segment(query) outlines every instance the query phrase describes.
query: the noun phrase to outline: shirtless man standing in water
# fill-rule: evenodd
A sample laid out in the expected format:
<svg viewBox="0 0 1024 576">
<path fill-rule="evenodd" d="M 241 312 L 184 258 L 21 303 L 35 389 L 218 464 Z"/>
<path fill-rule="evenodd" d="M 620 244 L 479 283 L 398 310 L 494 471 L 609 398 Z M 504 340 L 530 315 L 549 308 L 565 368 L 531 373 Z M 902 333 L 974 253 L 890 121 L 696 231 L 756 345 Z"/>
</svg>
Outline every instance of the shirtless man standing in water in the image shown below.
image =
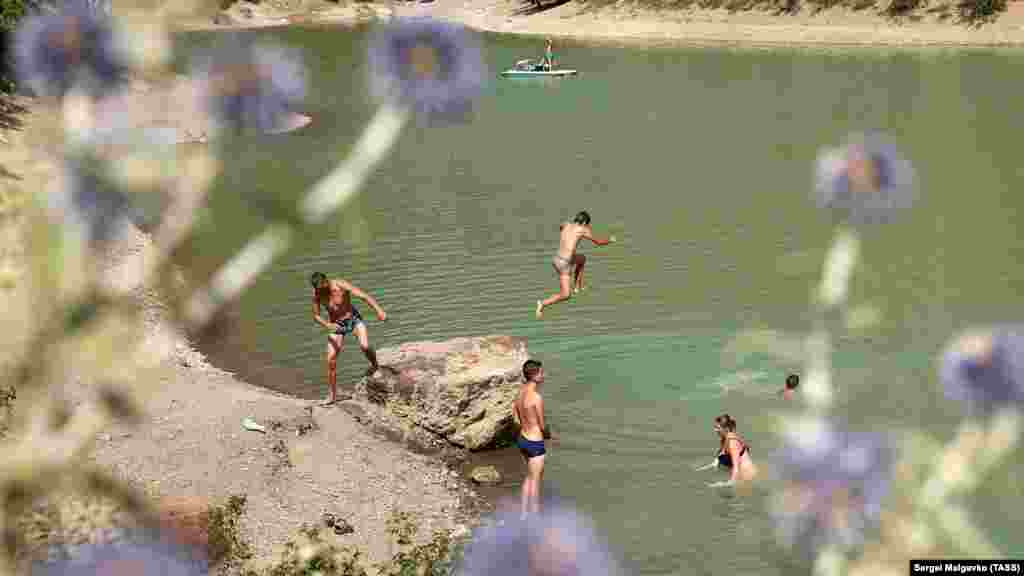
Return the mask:
<svg viewBox="0 0 1024 576">
<path fill-rule="evenodd" d="M 379 367 L 375 351 L 369 346 L 366 326 L 358 310 L 352 305 L 352 296 L 362 299 L 372 307 L 381 321 L 386 321 L 386 314 L 373 297 L 344 280 L 339 279 L 329 280 L 322 272 L 314 272 L 311 277 L 311 283 L 314 290 L 312 308 L 314 321 L 329 331 L 326 353 L 328 382 L 330 390 L 329 399 L 322 406 L 334 404 L 337 400 L 336 368 L 337 356 L 343 348 L 345 334 L 355 333 L 360 347 L 370 364 L 367 374 L 373 374 Z M 327 308 L 328 320 L 324 320 L 320 314 L 321 304 Z"/>
<path fill-rule="evenodd" d="M 544 420 L 543 400 L 537 389 L 544 383 L 544 374 L 541 362 L 534 360 L 527 360 L 523 366 L 523 381 L 518 395 L 513 405 L 513 417 L 519 428 L 517 439 L 517 445 L 527 465 L 527 473 L 522 486 L 521 507 L 521 517 L 526 517 L 529 512 L 537 513 L 540 509 L 540 491 L 546 450 L 544 441 L 547 436 Z"/>
<path fill-rule="evenodd" d="M 545 307 L 570 298 L 572 292 L 579 292 L 583 290 L 582 275 L 586 260 L 584 255 L 577 253 L 577 246 L 580 240 L 585 238 L 597 245 L 602 246 L 615 242 L 614 235 L 605 240 L 594 238 L 590 223 L 590 215 L 585 211 L 580 211 L 571 222 L 562 223 L 560 230 L 560 248 L 552 260 L 553 267 L 559 276 L 560 292 L 555 294 L 543 301 L 537 300 L 536 317 L 541 318 Z"/>
</svg>

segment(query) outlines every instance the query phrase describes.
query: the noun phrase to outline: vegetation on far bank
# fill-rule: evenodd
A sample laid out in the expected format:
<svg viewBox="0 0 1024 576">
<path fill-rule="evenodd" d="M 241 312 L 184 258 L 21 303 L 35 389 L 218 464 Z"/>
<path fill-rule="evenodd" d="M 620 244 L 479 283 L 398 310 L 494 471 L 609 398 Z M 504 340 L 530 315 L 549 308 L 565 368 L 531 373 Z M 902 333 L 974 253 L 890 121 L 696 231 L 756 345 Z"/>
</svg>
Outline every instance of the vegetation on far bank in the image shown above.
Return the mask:
<svg viewBox="0 0 1024 576">
<path fill-rule="evenodd" d="M 698 9 L 724 9 L 731 12 L 752 11 L 769 11 L 778 16 L 794 15 L 803 12 L 818 13 L 826 10 L 838 8 L 861 12 L 873 13 L 883 18 L 914 21 L 930 18 L 955 24 L 978 25 L 993 21 L 1007 8 L 1007 0 L 628 0 L 627 4 L 658 11 Z M 624 0 L 581 0 L 586 9 L 595 10 L 622 4 Z M 553 4 L 556 0 L 541 0 L 544 6 Z"/>
<path fill-rule="evenodd" d="M 724 9 L 734 12 L 758 10 L 769 11 L 781 16 L 807 11 L 815 13 L 834 8 L 842 8 L 857 11 L 867 11 L 890 19 L 916 21 L 927 17 L 958 24 L 973 26 L 993 21 L 1006 10 L 1008 0 L 629 0 L 635 6 L 662 11 L 693 9 Z M 40 4 L 40 0 L 0 0 L 0 91 L 10 94 L 15 88 L 10 47 L 12 35 L 18 24 L 31 8 Z M 302 8 L 303 4 L 292 0 L 249 0 L 274 10 L 291 11 Z M 614 5 L 621 4 L 622 0 L 578 0 L 585 10 L 596 10 Z M 240 0 L 209 0 L 224 11 Z M 562 4 L 569 0 L 540 0 L 543 9 L 554 4 Z M 507 0 L 532 6 L 534 0 Z M 345 0 L 323 0 L 337 5 Z M 362 2 L 371 0 L 352 0 Z"/>
<path fill-rule="evenodd" d="M 643 8 L 665 11 L 691 9 L 724 9 L 734 12 L 758 10 L 769 11 L 781 16 L 807 11 L 814 13 L 834 8 L 871 12 L 886 18 L 914 21 L 929 18 L 965 25 L 977 25 L 993 21 L 1007 8 L 1008 0 L 628 0 L 632 4 Z M 11 34 L 18 23 L 32 7 L 41 4 L 41 0 L 0 0 L 0 88 L 4 93 L 14 89 L 10 47 Z M 289 12 L 301 9 L 311 9 L 311 4 L 290 0 L 248 0 L 252 3 L 283 12 Z M 621 4 L 623 0 L 577 0 L 585 10 L 595 10 Z M 208 0 L 222 10 L 227 10 L 240 0 Z M 540 0 L 542 8 L 529 11 L 536 12 L 570 0 Z M 533 6 L 535 0 L 506 0 L 513 3 Z M 349 0 L 322 0 L 326 4 L 345 3 Z M 350 0 L 363 2 L 372 0 Z"/>
</svg>

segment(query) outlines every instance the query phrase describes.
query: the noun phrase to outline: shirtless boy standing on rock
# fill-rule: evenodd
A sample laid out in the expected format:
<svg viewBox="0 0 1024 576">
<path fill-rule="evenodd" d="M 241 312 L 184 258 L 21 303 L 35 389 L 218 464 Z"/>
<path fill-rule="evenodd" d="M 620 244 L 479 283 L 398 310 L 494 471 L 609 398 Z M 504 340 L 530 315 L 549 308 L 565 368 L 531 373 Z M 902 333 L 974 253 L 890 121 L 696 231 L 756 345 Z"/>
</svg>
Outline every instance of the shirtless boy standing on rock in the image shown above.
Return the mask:
<svg viewBox="0 0 1024 576">
<path fill-rule="evenodd" d="M 577 253 L 577 246 L 580 240 L 585 238 L 597 245 L 602 246 L 615 242 L 615 236 L 605 240 L 594 238 L 590 225 L 590 215 L 585 211 L 581 211 L 574 217 L 573 221 L 563 223 L 560 228 L 560 248 L 552 260 L 553 267 L 559 276 L 560 292 L 555 294 L 543 301 L 537 300 L 536 317 L 541 318 L 545 307 L 570 298 L 572 292 L 579 292 L 583 290 L 582 274 L 586 261 L 585 255 Z"/>
<path fill-rule="evenodd" d="M 547 436 L 544 420 L 543 400 L 537 389 L 545 381 L 541 361 L 529 360 L 524 363 L 523 370 L 524 381 L 517 397 L 513 404 L 513 417 L 519 428 L 517 439 L 517 445 L 527 465 L 527 473 L 522 486 L 521 507 L 521 518 L 530 513 L 538 513 L 540 508 L 540 500 L 539 496 L 546 451 L 544 440 Z"/>
<path fill-rule="evenodd" d="M 337 377 L 336 370 L 337 356 L 343 348 L 345 334 L 355 333 L 360 347 L 370 364 L 367 374 L 373 374 L 379 367 L 374 349 L 369 346 L 366 326 L 358 310 L 352 303 L 352 296 L 362 299 L 372 307 L 381 321 L 386 321 L 386 314 L 373 297 L 344 280 L 340 279 L 329 280 L 322 272 L 314 272 L 311 277 L 311 283 L 314 290 L 312 306 L 314 321 L 329 331 L 326 353 L 328 382 L 330 390 L 329 399 L 320 405 L 327 406 L 337 403 Z M 327 308 L 328 320 L 324 320 L 320 314 L 321 304 Z"/>
</svg>

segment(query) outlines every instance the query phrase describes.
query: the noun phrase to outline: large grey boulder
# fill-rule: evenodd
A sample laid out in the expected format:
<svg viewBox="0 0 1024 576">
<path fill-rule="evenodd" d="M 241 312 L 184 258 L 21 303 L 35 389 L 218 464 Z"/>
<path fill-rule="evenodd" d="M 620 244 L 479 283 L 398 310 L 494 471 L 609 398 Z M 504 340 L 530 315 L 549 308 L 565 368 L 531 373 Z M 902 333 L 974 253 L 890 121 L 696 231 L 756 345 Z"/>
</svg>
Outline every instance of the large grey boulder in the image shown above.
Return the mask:
<svg viewBox="0 0 1024 576">
<path fill-rule="evenodd" d="M 514 432 L 512 408 L 522 377 L 522 365 L 529 358 L 525 339 L 506 336 L 487 336 L 454 339 L 442 342 L 414 342 L 379 350 L 378 357 L 382 369 L 360 381 L 356 386 L 353 398 L 343 404 L 347 411 L 360 414 L 359 420 L 376 428 L 393 438 L 403 440 L 412 446 L 430 450 L 452 447 L 472 451 L 486 449 Z"/>
</svg>

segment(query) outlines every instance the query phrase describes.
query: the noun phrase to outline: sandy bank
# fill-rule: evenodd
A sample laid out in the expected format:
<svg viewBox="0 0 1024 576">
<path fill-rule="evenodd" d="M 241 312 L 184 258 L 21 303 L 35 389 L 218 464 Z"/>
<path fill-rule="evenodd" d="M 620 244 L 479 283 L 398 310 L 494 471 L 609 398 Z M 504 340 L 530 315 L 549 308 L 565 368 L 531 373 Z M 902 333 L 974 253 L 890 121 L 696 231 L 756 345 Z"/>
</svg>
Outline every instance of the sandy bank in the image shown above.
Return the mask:
<svg viewBox="0 0 1024 576">
<path fill-rule="evenodd" d="M 756 10 L 735 12 L 697 8 L 657 11 L 622 2 L 603 8 L 590 8 L 575 2 L 551 2 L 539 11 L 521 0 L 434 0 L 430 2 L 358 3 L 300 12 L 244 3 L 234 5 L 217 25 L 208 20 L 190 22 L 185 29 L 223 29 L 267 26 L 349 24 L 394 16 L 430 16 L 461 23 L 478 30 L 502 33 L 570 38 L 582 40 L 676 44 L 757 46 L 887 46 L 895 47 L 956 46 L 1024 46 L 1024 2 L 1010 2 L 1010 7 L 993 22 L 974 27 L 953 23 L 928 14 L 912 19 L 894 20 L 866 10 L 854 11 L 842 8 L 833 8 L 816 13 L 806 10 L 791 15 Z"/>
<path fill-rule="evenodd" d="M 437 459 L 411 453 L 403 447 L 373 435 L 342 409 L 314 407 L 308 402 L 252 386 L 209 364 L 167 320 L 157 293 L 141 291 L 146 345 L 162 351 L 163 357 L 155 392 L 141 399 L 146 415 L 143 425 L 131 428 L 117 426 L 100 433 L 90 459 L 156 498 L 193 498 L 219 504 L 232 494 L 246 494 L 247 502 L 242 531 L 254 544 L 256 566 L 278 557 L 282 546 L 303 524 L 322 525 L 324 512 L 345 520 L 355 529 L 353 534 L 339 535 L 326 531 L 328 539 L 361 547 L 372 562 L 387 560 L 393 552 L 385 528 L 392 510 L 412 513 L 420 526 L 420 537 L 425 541 L 435 529 L 456 530 L 473 520 L 480 502 L 465 482 Z M 0 252 L 0 265 L 10 277 L 2 293 L 9 304 L 25 300 L 25 289 L 17 279 L 22 267 L 18 212 L 19 185 L 44 185 L 56 176 L 56 163 L 30 145 L 36 117 L 32 101 L 22 101 L 30 105 L 20 130 L 0 130 L 0 165 L 13 176 L 3 182 L 3 216 L 0 231 L 8 241 Z M 101 542 L 116 537 L 119 514 L 93 502 L 60 503 L 67 525 L 51 526 L 53 540 L 36 544 L 55 544 L 63 539 Z M 133 228 L 107 253 L 104 266 L 128 283 L 152 250 L 148 236 Z M 18 306 L 25 314 L 10 312 L 10 329 L 23 334 L 28 325 L 27 306 Z M 244 430 L 241 423 L 248 417 L 268 428 L 266 434 Z M 85 386 L 70 381 L 67 392 L 73 403 Z"/>
</svg>

